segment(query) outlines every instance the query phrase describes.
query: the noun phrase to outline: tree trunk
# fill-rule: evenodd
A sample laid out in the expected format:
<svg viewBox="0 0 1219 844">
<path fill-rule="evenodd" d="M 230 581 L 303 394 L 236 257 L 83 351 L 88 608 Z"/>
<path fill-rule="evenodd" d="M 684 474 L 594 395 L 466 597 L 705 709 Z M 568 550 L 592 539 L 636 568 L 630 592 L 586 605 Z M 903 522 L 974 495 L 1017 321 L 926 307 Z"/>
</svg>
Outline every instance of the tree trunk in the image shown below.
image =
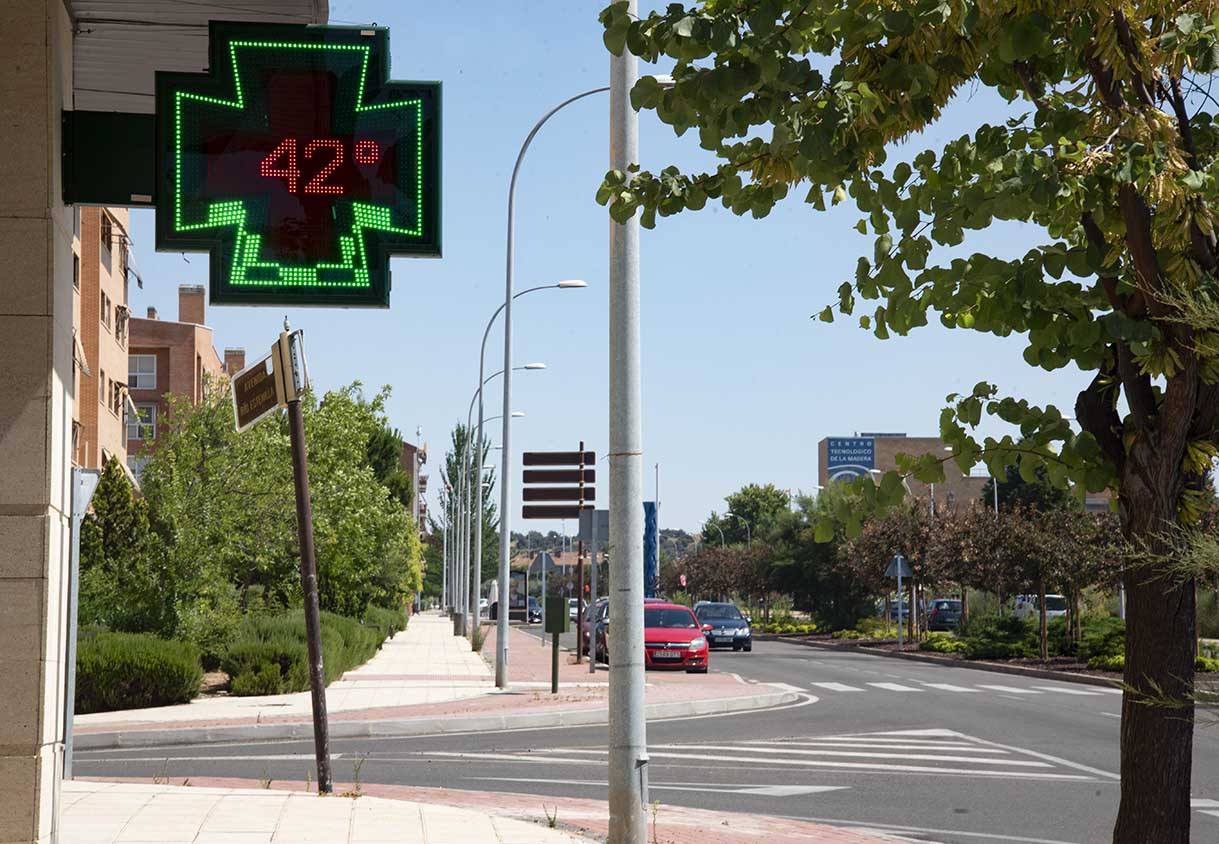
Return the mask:
<svg viewBox="0 0 1219 844">
<path fill-rule="evenodd" d="M 1121 799 L 1112 844 L 1189 844 L 1192 751 L 1195 617 L 1192 611 L 1193 581 L 1179 582 L 1165 568 L 1164 558 L 1174 554 L 1166 537 L 1175 529 L 1177 500 L 1184 484 L 1177 460 L 1157 453 L 1153 434 L 1144 433 L 1130 450 L 1120 480 L 1120 498 L 1123 533 L 1136 548 L 1151 552 L 1144 557 L 1152 562 L 1126 567 L 1123 577 L 1127 595 L 1127 610 L 1123 704 L 1121 726 Z M 1176 706 L 1165 706 L 1165 700 L 1179 702 Z"/>
<path fill-rule="evenodd" d="M 964 626 L 968 620 L 968 589 L 963 587 L 961 594 L 961 614 L 960 616 L 959 627 Z"/>
</svg>

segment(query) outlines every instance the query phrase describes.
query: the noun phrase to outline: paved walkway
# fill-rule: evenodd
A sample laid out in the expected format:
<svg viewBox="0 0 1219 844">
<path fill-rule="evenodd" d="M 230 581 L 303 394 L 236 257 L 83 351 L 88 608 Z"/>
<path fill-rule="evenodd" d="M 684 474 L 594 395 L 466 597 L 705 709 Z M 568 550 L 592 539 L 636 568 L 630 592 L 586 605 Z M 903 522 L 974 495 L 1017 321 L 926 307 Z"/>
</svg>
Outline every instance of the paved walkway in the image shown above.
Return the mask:
<svg viewBox="0 0 1219 844">
<path fill-rule="evenodd" d="M 359 844 L 593 844 L 590 839 L 541 824 L 451 806 L 375 798 L 323 797 L 305 792 L 84 781 L 76 780 L 64 782 L 60 840 L 76 844 Z"/>
<path fill-rule="evenodd" d="M 414 616 L 406 629 L 390 639 L 370 661 L 344 675 L 327 688 L 327 709 L 331 714 L 379 709 L 444 703 L 486 695 L 494 676 L 480 656 L 471 651 L 466 641 L 452 635 L 452 622 L 434 612 Z M 188 722 L 218 723 L 231 719 L 264 721 L 288 718 L 309 718 L 312 712 L 309 692 L 283 695 L 240 697 L 224 695 L 202 698 L 183 705 L 78 715 L 74 721 L 79 732 L 90 732 L 94 728 L 128 727 L 136 724 L 155 725 Z"/>
</svg>

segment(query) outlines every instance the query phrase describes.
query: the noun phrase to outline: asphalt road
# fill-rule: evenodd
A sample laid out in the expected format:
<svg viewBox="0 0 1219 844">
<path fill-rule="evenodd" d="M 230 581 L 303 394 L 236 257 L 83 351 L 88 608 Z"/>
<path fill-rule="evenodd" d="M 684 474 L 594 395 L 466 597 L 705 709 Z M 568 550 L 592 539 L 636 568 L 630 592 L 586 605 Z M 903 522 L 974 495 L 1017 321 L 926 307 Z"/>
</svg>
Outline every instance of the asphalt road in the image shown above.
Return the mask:
<svg viewBox="0 0 1219 844">
<path fill-rule="evenodd" d="M 1099 688 L 773 642 L 757 642 L 752 654 L 715 651 L 711 669 L 798 687 L 806 696 L 797 704 L 755 713 L 653 722 L 648 727 L 652 799 L 669 804 L 802 818 L 897 833 L 914 840 L 962 844 L 1017 842 L 1028 844 L 1100 844 L 1109 840 L 1119 796 L 1117 779 L 1120 696 Z M 337 779 L 351 779 L 349 766 L 359 760 L 362 781 L 605 799 L 606 728 L 586 727 L 376 740 L 360 739 L 332 741 Z M 300 741 L 77 753 L 76 772 L 85 775 L 148 776 L 230 776 L 302 779 L 312 760 L 312 743 Z M 1194 842 L 1219 842 L 1219 715 L 1208 713 L 1196 733 L 1194 761 Z"/>
</svg>

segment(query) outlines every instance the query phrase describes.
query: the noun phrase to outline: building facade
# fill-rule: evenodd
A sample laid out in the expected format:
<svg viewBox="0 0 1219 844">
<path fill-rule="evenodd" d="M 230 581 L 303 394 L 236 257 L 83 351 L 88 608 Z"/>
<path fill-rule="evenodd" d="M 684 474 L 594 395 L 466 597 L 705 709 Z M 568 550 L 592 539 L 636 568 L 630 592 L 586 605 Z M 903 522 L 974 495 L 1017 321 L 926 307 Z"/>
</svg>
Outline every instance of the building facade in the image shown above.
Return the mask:
<svg viewBox="0 0 1219 844">
<path fill-rule="evenodd" d="M 177 321 L 159 319 L 155 308 L 149 308 L 146 317 L 131 318 L 129 352 L 127 363 L 133 412 L 126 428 L 126 447 L 132 469 L 138 475 L 148 450 L 153 446 L 158 432 L 164 429 L 171 405 L 171 397 L 181 397 L 194 404 L 202 400 L 207 391 L 244 367 L 245 349 L 228 348 L 222 361 L 213 344 L 213 329 L 206 325 L 206 291 L 202 285 L 179 285 Z"/>
<path fill-rule="evenodd" d="M 897 454 L 905 454 L 916 457 L 929 453 L 944 460 L 945 481 L 933 484 L 925 484 L 912 478 L 906 479 L 910 493 L 937 508 L 951 508 L 979 501 L 990 475 L 967 475 L 960 470 L 943 440 L 937 437 L 910 437 L 903 433 L 865 433 L 860 435 L 822 438 L 818 445 L 819 484 L 824 488 L 832 482 L 874 473 L 881 473 L 898 469 Z"/>
<path fill-rule="evenodd" d="M 83 207 L 74 212 L 73 261 L 73 310 L 76 345 L 74 349 L 76 396 L 73 417 L 73 462 L 81 468 L 100 469 L 113 457 L 125 466 L 127 454 L 125 419 L 128 409 L 127 358 L 130 338 L 128 213 L 126 209 Z"/>
</svg>

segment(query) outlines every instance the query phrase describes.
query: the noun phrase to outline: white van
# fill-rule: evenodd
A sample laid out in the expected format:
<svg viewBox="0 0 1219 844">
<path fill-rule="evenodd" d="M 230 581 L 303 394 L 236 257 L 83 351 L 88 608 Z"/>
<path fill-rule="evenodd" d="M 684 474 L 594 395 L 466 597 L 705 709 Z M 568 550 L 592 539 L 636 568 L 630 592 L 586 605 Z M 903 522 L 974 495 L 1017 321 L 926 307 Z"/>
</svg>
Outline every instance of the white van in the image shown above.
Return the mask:
<svg viewBox="0 0 1219 844">
<path fill-rule="evenodd" d="M 1025 619 L 1040 618 L 1038 595 L 1016 595 L 1013 614 L 1018 618 Z M 1047 619 L 1066 617 L 1068 607 L 1067 597 L 1059 594 L 1046 594 L 1046 613 Z"/>
</svg>

